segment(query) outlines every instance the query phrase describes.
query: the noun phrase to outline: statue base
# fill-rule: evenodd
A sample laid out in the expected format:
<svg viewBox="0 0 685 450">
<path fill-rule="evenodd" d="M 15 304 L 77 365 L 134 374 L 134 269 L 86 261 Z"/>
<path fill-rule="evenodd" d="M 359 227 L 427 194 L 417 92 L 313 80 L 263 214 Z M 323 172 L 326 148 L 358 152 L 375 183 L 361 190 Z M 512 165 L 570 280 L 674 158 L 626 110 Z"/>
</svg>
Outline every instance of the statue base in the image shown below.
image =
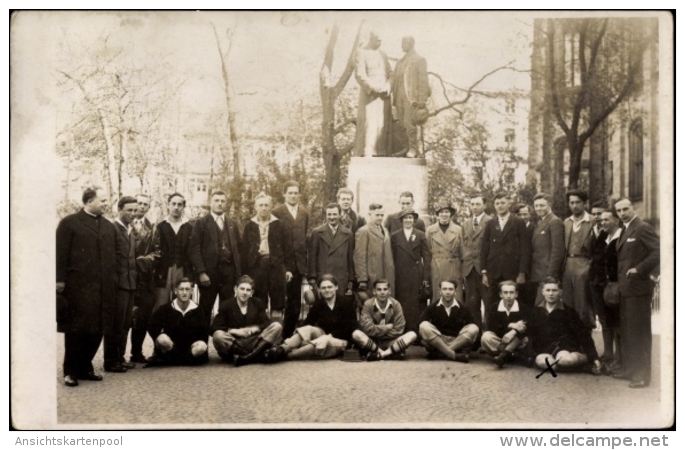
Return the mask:
<svg viewBox="0 0 685 450">
<path fill-rule="evenodd" d="M 414 195 L 414 209 L 424 221 L 428 218 L 428 169 L 424 158 L 368 157 L 352 157 L 349 164 L 347 186 L 355 192 L 354 208 L 359 214 L 368 219 L 368 208 L 371 203 L 378 203 L 384 206 L 387 215 L 400 210 L 399 197 L 401 192 L 408 191 Z"/>
</svg>

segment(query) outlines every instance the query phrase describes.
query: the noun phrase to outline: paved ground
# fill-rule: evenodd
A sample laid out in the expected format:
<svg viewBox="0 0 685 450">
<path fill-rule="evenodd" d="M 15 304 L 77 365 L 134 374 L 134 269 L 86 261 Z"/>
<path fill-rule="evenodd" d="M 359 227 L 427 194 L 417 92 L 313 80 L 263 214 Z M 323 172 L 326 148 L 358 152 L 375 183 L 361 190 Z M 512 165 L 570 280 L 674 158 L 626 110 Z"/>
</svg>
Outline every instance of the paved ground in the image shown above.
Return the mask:
<svg viewBox="0 0 685 450">
<path fill-rule="evenodd" d="M 275 365 L 256 365 L 237 368 L 221 363 L 212 347 L 209 365 L 198 367 L 137 368 L 124 374 L 106 374 L 103 382 L 82 382 L 78 388 L 67 388 L 61 382 L 61 363 L 56 374 L 58 424 L 101 424 L 105 427 L 117 424 L 119 428 L 138 425 L 181 424 L 206 428 L 256 426 L 260 427 L 299 426 L 306 424 L 313 426 L 366 426 L 387 427 L 402 424 L 411 427 L 479 428 L 495 423 L 503 427 L 545 427 L 558 428 L 570 423 L 580 427 L 653 427 L 665 425 L 660 383 L 659 336 L 654 337 L 653 383 L 648 389 L 628 390 L 627 382 L 577 373 L 561 373 L 555 378 L 546 373 L 536 380 L 537 370 L 515 365 L 498 370 L 487 356 L 474 354 L 469 364 L 426 360 L 424 349 L 411 347 L 405 361 L 361 362 L 345 362 L 337 360 L 288 362 Z M 96 358 L 96 368 L 102 368 L 102 348 Z M 57 354 L 60 363 L 63 351 L 60 335 Z M 148 355 L 152 347 L 149 336 L 146 344 Z"/>
</svg>

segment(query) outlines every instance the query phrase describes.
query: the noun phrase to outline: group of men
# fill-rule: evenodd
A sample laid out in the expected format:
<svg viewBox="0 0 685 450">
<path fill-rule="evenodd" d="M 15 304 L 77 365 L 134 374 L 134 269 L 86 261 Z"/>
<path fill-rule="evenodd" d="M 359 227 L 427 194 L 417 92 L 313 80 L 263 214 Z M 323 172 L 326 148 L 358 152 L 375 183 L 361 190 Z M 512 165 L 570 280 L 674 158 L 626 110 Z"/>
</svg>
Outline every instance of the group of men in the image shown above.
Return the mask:
<svg viewBox="0 0 685 450">
<path fill-rule="evenodd" d="M 615 376 L 631 378 L 631 388 L 649 385 L 651 345 L 649 273 L 659 264 L 658 238 L 650 226 L 636 217 L 631 201 L 621 198 L 612 209 L 593 205 L 594 222 L 585 210 L 586 193 L 572 190 L 566 193 L 572 215 L 563 222 L 551 212 L 551 197 L 540 193 L 532 205 L 539 220 L 533 225 L 529 206 L 516 207 L 518 217 L 511 213 L 511 199 L 504 193 L 494 195 L 495 218 L 485 214 L 486 198 L 480 194 L 470 197 L 471 219 L 459 226 L 455 209 L 447 199 L 439 199 L 435 211 L 437 222 L 427 227 L 413 209 L 413 194 L 404 191 L 400 196 L 401 212 L 386 216 L 382 204 L 371 203 L 367 222 L 352 209 L 353 191 L 342 187 L 335 202 L 325 206 L 325 224 L 309 230 L 309 213 L 300 203 L 300 187 L 295 181 L 284 184 L 285 203 L 273 209 L 272 198 L 262 193 L 255 198 L 255 215 L 241 228 L 227 215 L 228 197 L 222 190 L 212 193 L 209 213 L 190 224 L 184 219 L 185 198 L 176 192 L 167 198 L 168 216 L 154 227 L 145 217 L 150 205 L 149 196 L 121 197 L 114 223 L 101 217 L 109 206 L 105 191 L 97 187 L 84 190 L 82 210 L 61 220 L 57 235 L 58 330 L 65 333 L 64 384 L 78 386 L 78 380 L 101 380 L 91 363 L 104 334 L 105 340 L 104 371 L 125 372 L 137 364 L 200 364 L 207 361 L 209 335 L 220 357 L 236 365 L 338 355 L 354 344 L 368 361 L 402 356 L 409 345 L 420 341 L 432 355 L 468 363 L 470 351 L 481 345 L 484 352 L 490 353 L 499 367 L 519 355 L 543 368 L 552 363 L 564 368 L 591 364 L 594 374 L 603 369 L 590 334 L 597 313 L 602 323 L 606 358 L 613 357 L 613 341 L 620 342 L 620 361 L 610 361 Z M 602 294 L 607 282 L 619 282 L 620 314 L 603 303 Z M 311 305 L 303 326 L 298 327 L 304 289 Z M 148 358 L 141 352 L 146 333 L 154 340 L 154 354 Z M 131 329 L 131 356 L 127 362 L 124 355 Z M 199 293 L 192 295 L 196 281 Z"/>
</svg>

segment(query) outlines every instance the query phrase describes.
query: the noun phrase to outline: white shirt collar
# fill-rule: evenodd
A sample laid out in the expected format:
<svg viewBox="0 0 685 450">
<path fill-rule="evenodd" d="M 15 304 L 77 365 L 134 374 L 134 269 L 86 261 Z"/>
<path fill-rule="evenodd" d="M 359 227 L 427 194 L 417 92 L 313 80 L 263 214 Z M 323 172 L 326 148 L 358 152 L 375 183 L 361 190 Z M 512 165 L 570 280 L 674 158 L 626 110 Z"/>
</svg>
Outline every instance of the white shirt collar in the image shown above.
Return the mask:
<svg viewBox="0 0 685 450">
<path fill-rule="evenodd" d="M 413 228 L 409 229 L 402 228 L 405 236 L 408 242 L 410 239 L 410 237 L 413 233 Z"/>
<path fill-rule="evenodd" d="M 622 234 L 622 230 L 621 228 L 617 228 L 617 229 L 612 236 L 607 236 L 606 243 L 608 244 L 612 241 L 618 239 L 621 235 Z"/>
<path fill-rule="evenodd" d="M 216 222 L 217 221 L 220 219 L 224 221 L 225 213 L 220 214 L 222 215 L 218 215 L 213 212 L 211 212 L 211 214 Z"/>
<path fill-rule="evenodd" d="M 332 233 L 337 233 L 338 228 L 339 230 L 340 225 L 336 226 L 335 228 L 329 224 L 328 225 Z"/>
<path fill-rule="evenodd" d="M 638 216 L 634 215 L 629 222 L 624 222 L 624 228 L 627 230 L 630 225 L 635 219 Z"/>
<path fill-rule="evenodd" d="M 83 211 L 90 216 L 95 218 L 100 217 L 96 215 L 89 212 L 84 208 Z"/>
<path fill-rule="evenodd" d="M 254 217 L 250 219 L 250 220 L 261 226 L 263 223 L 264 222 L 260 222 L 257 218 L 257 216 Z M 269 224 L 274 221 L 279 220 L 272 214 L 271 214 L 268 222 Z"/>
<path fill-rule="evenodd" d="M 390 308 L 392 304 L 393 303 L 389 300 L 391 299 L 388 299 L 386 304 L 385 309 L 382 309 L 379 304 L 378 300 L 375 296 L 374 298 L 374 304 L 377 309 L 383 314 L 385 314 L 389 307 Z"/>
<path fill-rule="evenodd" d="M 485 216 L 485 212 L 483 212 L 479 215 L 474 217 L 477 219 L 477 220 L 479 224 L 481 223 L 484 216 Z"/>
<path fill-rule="evenodd" d="M 508 315 L 512 312 L 519 312 L 519 305 L 517 300 L 514 300 L 514 302 L 510 310 L 507 310 L 505 306 L 504 305 L 504 300 L 500 300 L 497 311 L 500 312 L 504 312 Z"/>
<path fill-rule="evenodd" d="M 448 316 L 450 315 L 451 309 L 455 307 L 460 308 L 459 304 L 458 303 L 455 299 L 452 300 L 452 304 L 448 306 L 449 305 L 446 305 L 445 301 L 441 296 L 440 300 L 440 304 L 444 307 L 446 311 Z"/>
<path fill-rule="evenodd" d="M 193 301 L 189 301 L 189 305 L 184 312 L 180 307 L 178 303 L 178 298 L 175 298 L 173 302 L 172 303 L 172 307 L 176 310 L 180 312 L 183 316 L 194 309 L 198 309 L 198 305 Z"/>
<path fill-rule="evenodd" d="M 123 223 L 120 219 L 118 216 L 114 221 L 118 223 L 126 229 L 129 234 L 131 230 L 131 228 L 130 223 L 128 226 Z"/>
<path fill-rule="evenodd" d="M 580 220 L 576 220 L 574 215 L 573 217 L 573 215 L 568 218 L 575 223 L 579 224 L 585 221 L 586 221 L 590 222 L 591 218 L 590 219 L 590 214 L 586 211 L 584 211 L 584 215 L 583 216 Z"/>
<path fill-rule="evenodd" d="M 180 224 L 187 223 L 188 221 L 188 219 L 182 216 L 180 222 L 174 222 L 170 220 L 170 216 L 168 215 L 162 220 L 167 222 L 172 225 L 173 225 L 176 223 Z"/>
</svg>

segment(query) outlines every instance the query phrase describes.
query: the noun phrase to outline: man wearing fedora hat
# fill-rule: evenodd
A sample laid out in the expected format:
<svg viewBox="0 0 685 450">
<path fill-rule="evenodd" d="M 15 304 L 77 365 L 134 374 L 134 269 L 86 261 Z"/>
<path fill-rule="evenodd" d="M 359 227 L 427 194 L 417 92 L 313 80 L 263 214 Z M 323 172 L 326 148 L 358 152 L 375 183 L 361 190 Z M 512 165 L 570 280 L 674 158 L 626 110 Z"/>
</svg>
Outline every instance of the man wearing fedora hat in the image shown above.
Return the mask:
<svg viewBox="0 0 685 450">
<path fill-rule="evenodd" d="M 399 215 L 406 211 L 413 211 L 414 199 L 413 195 L 410 191 L 405 191 L 400 194 L 399 202 L 401 209 L 399 212 L 387 215 L 384 221 L 383 226 L 388 229 L 391 235 L 395 232 L 403 228 L 402 220 Z M 415 228 L 425 233 L 426 229 L 424 221 L 417 216 L 417 218 L 414 223 L 414 228 Z"/>
<path fill-rule="evenodd" d="M 358 230 L 355 235 L 354 262 L 356 276 L 359 291 L 368 291 L 375 281 L 382 278 L 388 280 L 390 289 L 394 293 L 395 283 L 395 276 L 390 237 L 390 233 L 382 224 L 384 216 L 383 206 L 373 202 L 369 207 L 369 223 Z"/>
<path fill-rule="evenodd" d="M 418 331 L 418 319 L 426 306 L 426 302 L 422 301 L 424 288 L 430 287 L 430 270 L 431 254 L 426 235 L 413 226 L 419 215 L 412 210 L 408 210 L 400 213 L 403 228 L 391 234 L 391 244 L 395 270 L 396 289 L 394 296 L 401 303 L 406 321 L 406 330 L 413 331 Z"/>
<path fill-rule="evenodd" d="M 463 246 L 464 242 L 462 228 L 451 220 L 456 211 L 452 206 L 448 198 L 439 198 L 435 211 L 438 221 L 426 229 L 426 236 L 431 253 L 431 274 L 433 290 L 432 301 L 440 298 L 440 280 L 455 280 L 457 284 L 455 298 L 458 302 L 462 303 L 463 286 L 462 273 L 462 263 L 464 252 Z"/>
</svg>

